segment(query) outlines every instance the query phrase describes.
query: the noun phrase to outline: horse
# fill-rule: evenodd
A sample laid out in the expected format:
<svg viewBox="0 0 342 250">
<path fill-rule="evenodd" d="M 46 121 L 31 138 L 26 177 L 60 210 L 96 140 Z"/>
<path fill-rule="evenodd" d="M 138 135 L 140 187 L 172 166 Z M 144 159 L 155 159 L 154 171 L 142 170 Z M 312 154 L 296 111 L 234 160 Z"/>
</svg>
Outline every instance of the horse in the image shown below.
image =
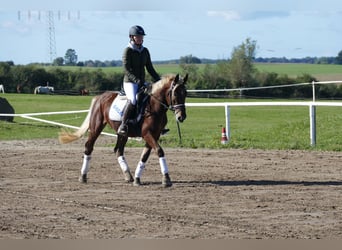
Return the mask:
<svg viewBox="0 0 342 250">
<path fill-rule="evenodd" d="M 17 93 L 21 93 L 22 89 L 22 85 L 20 84 L 19 83 L 16 87 Z"/>
<path fill-rule="evenodd" d="M 52 94 L 54 91 L 54 87 L 48 86 L 37 86 L 34 90 L 34 94 Z"/>
<path fill-rule="evenodd" d="M 127 136 L 118 134 L 114 151 L 117 157 L 118 163 L 124 175 L 124 180 L 128 183 L 133 183 L 134 186 L 141 186 L 141 176 L 144 170 L 152 149 L 155 151 L 159 158 L 159 162 L 162 175 L 162 187 L 172 187 L 172 182 L 169 173 L 164 151 L 158 141 L 161 135 L 163 129 L 167 123 L 167 111 L 171 110 L 174 114 L 177 122 L 183 122 L 186 118 L 185 100 L 187 94 L 186 87 L 186 83 L 188 79 L 188 74 L 183 78 L 178 75 L 173 74 L 164 76 L 160 80 L 155 83 L 151 84 L 147 91 L 147 97 L 146 106 L 143 110 L 141 121 L 136 124 L 128 124 L 128 132 Z M 71 142 L 81 138 L 88 130 L 88 138 L 85 144 L 85 148 L 79 181 L 82 183 L 87 183 L 88 179 L 87 175 L 89 170 L 91 156 L 95 142 L 101 132 L 108 123 L 116 133 L 121 123 L 120 119 L 115 120 L 109 119 L 109 112 L 115 98 L 122 98 L 118 92 L 111 91 L 107 91 L 102 94 L 94 97 L 92 100 L 89 111 L 80 128 L 72 133 L 67 131 L 61 131 L 59 134 L 59 140 L 62 144 Z M 135 171 L 134 178 L 125 159 L 124 152 L 125 147 L 128 137 L 140 137 L 145 141 L 145 145 Z"/>
<path fill-rule="evenodd" d="M 89 94 L 89 90 L 87 89 L 81 89 L 80 91 L 80 95 L 84 96 L 88 96 Z"/>
</svg>

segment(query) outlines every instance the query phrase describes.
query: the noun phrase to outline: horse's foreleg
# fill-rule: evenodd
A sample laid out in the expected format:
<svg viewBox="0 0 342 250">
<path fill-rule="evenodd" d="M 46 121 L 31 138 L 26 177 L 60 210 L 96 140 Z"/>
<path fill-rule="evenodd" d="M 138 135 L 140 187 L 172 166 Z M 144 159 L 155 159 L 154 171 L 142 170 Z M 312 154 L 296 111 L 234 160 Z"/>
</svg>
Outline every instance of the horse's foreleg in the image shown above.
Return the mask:
<svg viewBox="0 0 342 250">
<path fill-rule="evenodd" d="M 164 151 L 160 145 L 156 142 L 156 144 L 155 149 L 159 158 L 159 162 L 161 170 L 162 176 L 162 185 L 165 187 L 170 187 L 172 186 L 172 182 L 170 177 L 169 174 L 168 166 L 166 160 Z"/>
<path fill-rule="evenodd" d="M 147 144 L 146 144 L 141 156 L 140 161 L 139 161 L 135 171 L 134 186 L 140 186 L 141 184 L 141 183 L 140 179 L 145 168 L 145 165 L 150 155 L 151 151 L 152 148 Z"/>
<path fill-rule="evenodd" d="M 115 154 L 116 152 L 118 162 L 121 169 L 124 175 L 125 181 L 128 182 L 133 182 L 133 176 L 132 176 L 128 165 L 125 159 L 124 154 L 124 147 L 126 143 L 128 138 L 124 136 L 118 135 L 118 136 L 115 148 L 114 149 Z"/>
<path fill-rule="evenodd" d="M 171 187 L 172 185 L 171 179 L 170 179 L 168 167 L 165 157 L 163 149 L 159 146 L 159 148 L 157 148 L 157 152 L 159 157 L 159 162 L 161 170 L 162 176 L 163 174 L 162 181 L 162 185 L 165 187 Z"/>
<path fill-rule="evenodd" d="M 162 181 L 162 185 L 165 187 L 171 187 L 172 185 L 172 183 L 169 174 L 168 166 L 165 158 L 165 154 L 164 151 L 157 141 L 158 138 L 153 137 L 152 134 L 146 134 L 144 138 L 148 145 L 149 145 L 151 151 L 151 148 L 155 150 L 159 158 L 159 162 L 161 170 L 161 172 L 163 176 Z"/>
</svg>

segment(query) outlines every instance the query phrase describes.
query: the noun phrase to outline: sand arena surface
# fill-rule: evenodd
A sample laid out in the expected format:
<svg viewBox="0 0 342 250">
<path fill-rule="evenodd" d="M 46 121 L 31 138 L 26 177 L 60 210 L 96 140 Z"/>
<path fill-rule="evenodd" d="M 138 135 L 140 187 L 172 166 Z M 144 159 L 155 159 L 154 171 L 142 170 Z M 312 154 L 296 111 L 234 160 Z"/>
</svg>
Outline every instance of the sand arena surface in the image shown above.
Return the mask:
<svg viewBox="0 0 342 250">
<path fill-rule="evenodd" d="M 173 186 L 166 189 L 161 187 L 161 175 L 158 159 L 154 153 L 151 155 L 142 178 L 143 187 L 135 187 L 124 182 L 122 174 L 111 147 L 103 146 L 114 140 L 107 137 L 101 137 L 96 144 L 90 168 L 88 185 L 77 182 L 81 166 L 85 139 L 65 145 L 60 145 L 57 140 L 0 141 L 0 239 L 29 238 L 97 239 L 122 238 L 160 238 L 245 239 L 268 239 L 309 238 L 342 239 L 342 152 L 277 151 L 251 150 L 232 150 L 176 149 L 164 148 Z M 126 148 L 126 157 L 133 173 L 143 148 Z"/>
</svg>

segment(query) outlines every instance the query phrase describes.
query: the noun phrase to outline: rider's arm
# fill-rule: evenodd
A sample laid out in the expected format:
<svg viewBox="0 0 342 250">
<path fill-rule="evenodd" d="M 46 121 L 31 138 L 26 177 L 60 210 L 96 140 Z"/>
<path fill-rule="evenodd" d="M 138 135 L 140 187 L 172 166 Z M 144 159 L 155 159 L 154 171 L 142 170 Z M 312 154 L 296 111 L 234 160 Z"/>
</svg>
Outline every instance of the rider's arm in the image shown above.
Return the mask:
<svg viewBox="0 0 342 250">
<path fill-rule="evenodd" d="M 153 78 L 155 82 L 159 80 L 160 80 L 160 76 L 159 75 L 154 68 L 151 60 L 150 54 L 147 48 L 145 48 L 147 58 L 146 63 L 146 68 L 148 72 Z"/>
</svg>

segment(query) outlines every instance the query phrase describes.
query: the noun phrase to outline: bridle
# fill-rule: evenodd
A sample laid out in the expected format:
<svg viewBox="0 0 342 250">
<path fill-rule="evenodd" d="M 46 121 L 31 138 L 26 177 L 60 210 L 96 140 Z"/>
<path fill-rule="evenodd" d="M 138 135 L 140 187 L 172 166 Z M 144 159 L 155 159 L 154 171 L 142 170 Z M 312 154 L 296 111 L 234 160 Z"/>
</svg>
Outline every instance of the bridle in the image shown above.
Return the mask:
<svg viewBox="0 0 342 250">
<path fill-rule="evenodd" d="M 155 96 L 151 93 L 149 95 L 154 98 L 166 109 L 172 111 L 175 115 L 179 112 L 176 111 L 179 110 L 181 108 L 185 107 L 185 104 L 173 104 L 173 98 L 175 89 L 183 83 L 174 82 L 176 81 L 174 79 L 173 81 L 170 86 L 170 87 L 167 92 L 167 97 L 168 95 L 170 99 L 170 103 L 168 104 L 166 99 L 166 103 Z"/>
<path fill-rule="evenodd" d="M 173 104 L 173 98 L 175 89 L 181 85 L 181 83 L 176 83 L 173 79 L 173 83 L 172 81 L 169 91 L 168 89 L 168 93 L 167 95 L 169 96 L 170 100 L 170 106 L 169 104 L 168 109 L 175 113 L 176 114 L 177 114 L 177 110 L 179 110 L 181 108 L 185 107 L 185 106 L 184 102 L 183 104 Z"/>
<path fill-rule="evenodd" d="M 161 100 L 155 96 L 151 93 L 150 92 L 150 96 L 154 98 L 167 110 L 171 110 L 174 114 L 176 117 L 177 115 L 177 113 L 182 111 L 182 107 L 183 109 L 185 107 L 185 103 L 179 104 L 173 104 L 173 99 L 174 93 L 177 87 L 185 83 L 179 83 L 174 80 L 176 79 L 174 79 L 170 86 L 170 87 L 167 91 L 167 96 L 169 97 L 170 101 L 169 105 L 167 102 L 167 97 L 166 99 L 166 103 L 165 103 Z M 179 122 L 176 118 L 177 129 L 180 142 L 180 144 L 182 143 L 182 139 L 181 132 L 179 124 Z"/>
</svg>

